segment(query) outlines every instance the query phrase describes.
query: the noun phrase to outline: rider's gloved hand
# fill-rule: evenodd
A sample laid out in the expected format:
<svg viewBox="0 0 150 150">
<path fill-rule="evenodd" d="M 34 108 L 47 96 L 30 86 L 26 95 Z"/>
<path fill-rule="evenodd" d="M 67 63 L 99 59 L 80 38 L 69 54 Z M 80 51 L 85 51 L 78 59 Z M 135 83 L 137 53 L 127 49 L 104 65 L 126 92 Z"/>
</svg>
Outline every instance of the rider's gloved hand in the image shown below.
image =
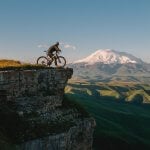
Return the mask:
<svg viewBox="0 0 150 150">
<path fill-rule="evenodd" d="M 61 51 L 62 50 L 58 50 L 57 53 L 60 53 Z"/>
</svg>

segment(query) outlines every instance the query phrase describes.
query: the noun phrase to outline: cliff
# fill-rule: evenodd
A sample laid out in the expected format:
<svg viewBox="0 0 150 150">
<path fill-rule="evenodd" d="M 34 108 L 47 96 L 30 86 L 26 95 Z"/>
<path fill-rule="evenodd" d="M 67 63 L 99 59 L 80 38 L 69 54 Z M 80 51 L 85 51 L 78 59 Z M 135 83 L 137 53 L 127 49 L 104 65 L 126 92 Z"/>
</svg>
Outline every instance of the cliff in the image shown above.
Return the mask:
<svg viewBox="0 0 150 150">
<path fill-rule="evenodd" d="M 61 68 L 49 68 L 37 69 L 33 69 L 1 70 L 0 73 L 0 118 L 1 122 L 0 127 L 0 149 L 7 150 L 11 149 L 18 150 L 91 150 L 92 148 L 93 134 L 95 123 L 94 119 L 90 117 L 86 111 L 77 104 L 69 100 L 64 97 L 64 89 L 67 83 L 68 79 L 70 79 L 74 71 L 70 68 L 65 69 Z"/>
</svg>

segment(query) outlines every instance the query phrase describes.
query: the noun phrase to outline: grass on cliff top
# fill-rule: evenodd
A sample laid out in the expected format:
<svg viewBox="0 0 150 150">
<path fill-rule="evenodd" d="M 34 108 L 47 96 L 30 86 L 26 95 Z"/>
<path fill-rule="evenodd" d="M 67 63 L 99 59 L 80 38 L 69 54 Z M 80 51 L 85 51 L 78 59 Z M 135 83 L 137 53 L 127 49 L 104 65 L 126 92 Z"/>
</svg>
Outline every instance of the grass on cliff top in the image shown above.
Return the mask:
<svg viewBox="0 0 150 150">
<path fill-rule="evenodd" d="M 5 70 L 20 69 L 37 69 L 46 68 L 46 66 L 39 65 L 35 64 L 25 63 L 20 63 L 22 62 L 15 60 L 11 60 L 3 59 L 1 60 L 0 61 L 0 70 Z"/>
<path fill-rule="evenodd" d="M 16 60 L 11 60 L 3 59 L 1 60 L 0 61 L 0 67 L 13 66 L 17 66 L 21 65 L 21 62 Z"/>
<path fill-rule="evenodd" d="M 0 71 L 11 70 L 17 70 L 24 69 L 22 70 L 29 69 L 44 69 L 42 68 L 46 69 L 47 67 L 47 69 L 52 68 L 62 69 L 64 67 L 50 67 L 52 66 L 48 67 L 44 65 L 35 64 L 27 63 L 20 63 L 22 62 L 15 60 L 11 60 L 3 59 L 1 60 L 0 61 Z"/>
</svg>

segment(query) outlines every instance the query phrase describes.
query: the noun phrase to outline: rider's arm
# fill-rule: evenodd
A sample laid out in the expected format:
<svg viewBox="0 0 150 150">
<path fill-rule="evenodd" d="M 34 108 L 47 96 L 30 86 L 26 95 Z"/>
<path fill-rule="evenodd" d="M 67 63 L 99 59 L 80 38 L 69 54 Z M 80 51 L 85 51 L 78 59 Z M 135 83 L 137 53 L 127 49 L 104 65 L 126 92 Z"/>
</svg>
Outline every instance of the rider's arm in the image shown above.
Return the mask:
<svg viewBox="0 0 150 150">
<path fill-rule="evenodd" d="M 61 51 L 56 45 L 55 47 L 56 51 Z"/>
</svg>

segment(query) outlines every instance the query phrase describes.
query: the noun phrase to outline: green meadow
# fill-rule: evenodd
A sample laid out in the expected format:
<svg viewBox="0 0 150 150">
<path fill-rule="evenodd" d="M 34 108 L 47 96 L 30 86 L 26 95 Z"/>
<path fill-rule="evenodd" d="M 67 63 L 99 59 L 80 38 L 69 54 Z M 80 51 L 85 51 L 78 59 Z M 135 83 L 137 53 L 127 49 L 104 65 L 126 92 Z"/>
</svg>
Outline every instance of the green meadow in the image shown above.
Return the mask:
<svg viewBox="0 0 150 150">
<path fill-rule="evenodd" d="M 123 149 L 123 150 L 130 149 L 140 149 L 145 150 L 150 149 L 150 86 L 147 84 L 133 83 L 115 82 L 105 83 L 85 81 L 77 81 L 71 80 L 65 90 L 66 96 L 70 99 L 79 103 L 95 118 L 97 126 L 96 126 L 94 134 L 94 141 L 93 145 L 95 150 L 99 150 L 100 149 L 104 150 Z"/>
</svg>

